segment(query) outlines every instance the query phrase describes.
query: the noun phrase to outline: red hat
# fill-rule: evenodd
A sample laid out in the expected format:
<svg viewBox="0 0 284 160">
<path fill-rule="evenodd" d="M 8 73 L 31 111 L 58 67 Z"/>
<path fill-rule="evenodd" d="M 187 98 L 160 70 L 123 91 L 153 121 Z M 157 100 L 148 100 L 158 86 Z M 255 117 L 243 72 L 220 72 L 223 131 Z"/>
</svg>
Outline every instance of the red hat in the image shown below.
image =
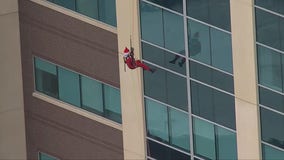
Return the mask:
<svg viewBox="0 0 284 160">
<path fill-rule="evenodd" d="M 124 53 L 124 57 L 127 57 L 130 53 L 129 49 L 126 47 L 125 46 Z"/>
</svg>

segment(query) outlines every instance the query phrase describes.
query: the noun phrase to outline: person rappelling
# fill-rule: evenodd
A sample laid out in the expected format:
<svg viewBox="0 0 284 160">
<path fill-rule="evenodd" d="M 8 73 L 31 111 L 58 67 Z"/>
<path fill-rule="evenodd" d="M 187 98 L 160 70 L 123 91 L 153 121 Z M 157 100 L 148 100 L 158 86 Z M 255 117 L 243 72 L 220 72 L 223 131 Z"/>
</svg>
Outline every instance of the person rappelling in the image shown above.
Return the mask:
<svg viewBox="0 0 284 160">
<path fill-rule="evenodd" d="M 154 73 L 155 71 L 156 70 L 152 69 L 145 64 L 143 63 L 139 60 L 135 60 L 134 55 L 134 50 L 131 46 L 130 50 L 126 47 L 125 46 L 123 58 L 126 65 L 127 63 L 128 68 L 131 69 L 135 69 L 139 67 L 143 68 L 143 70 L 146 70 L 151 72 Z"/>
</svg>

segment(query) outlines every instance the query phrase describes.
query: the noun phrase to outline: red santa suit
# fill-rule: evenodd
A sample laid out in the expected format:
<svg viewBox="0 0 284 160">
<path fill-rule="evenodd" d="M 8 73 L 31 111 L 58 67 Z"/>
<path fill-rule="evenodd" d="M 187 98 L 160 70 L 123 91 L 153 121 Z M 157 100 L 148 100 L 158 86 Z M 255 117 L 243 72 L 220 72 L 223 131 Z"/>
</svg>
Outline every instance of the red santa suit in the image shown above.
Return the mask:
<svg viewBox="0 0 284 160">
<path fill-rule="evenodd" d="M 138 67 L 140 67 L 144 69 L 142 70 L 147 70 L 151 72 L 154 72 L 154 70 L 149 67 L 145 64 L 143 63 L 139 60 L 135 60 L 133 51 L 130 52 L 128 48 L 126 47 L 125 46 L 124 53 L 124 61 L 127 65 L 129 69 L 134 69 Z"/>
</svg>

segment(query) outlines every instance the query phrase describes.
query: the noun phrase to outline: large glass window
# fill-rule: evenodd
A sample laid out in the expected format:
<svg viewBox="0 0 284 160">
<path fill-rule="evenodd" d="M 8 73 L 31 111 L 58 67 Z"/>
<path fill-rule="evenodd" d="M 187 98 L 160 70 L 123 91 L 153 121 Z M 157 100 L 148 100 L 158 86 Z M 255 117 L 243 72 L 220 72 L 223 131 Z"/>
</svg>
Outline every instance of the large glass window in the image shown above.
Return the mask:
<svg viewBox="0 0 284 160">
<path fill-rule="evenodd" d="M 258 62 L 259 82 L 260 84 L 268 87 L 281 92 L 283 91 L 283 80 L 282 62 L 282 56 L 281 54 L 274 51 L 266 48 L 264 47 L 258 46 Z"/>
<path fill-rule="evenodd" d="M 210 68 L 206 66 L 200 64 L 196 62 L 190 61 L 190 74 L 191 78 L 198 80 L 205 83 L 213 86 L 231 93 L 234 93 L 234 87 L 233 80 L 233 76 L 229 75 L 224 73 Z"/>
<path fill-rule="evenodd" d="M 146 118 L 147 130 L 148 136 L 153 138 L 157 140 L 176 147 L 186 151 L 189 151 L 189 134 L 188 115 L 185 113 L 172 108 L 168 108 L 168 107 L 148 99 L 145 99 L 146 109 Z"/>
<path fill-rule="evenodd" d="M 188 119 L 188 115 L 182 112 L 178 111 L 174 109 L 169 108 L 169 120 L 170 132 L 170 136 L 171 144 L 178 147 L 188 151 L 190 150 L 189 145 L 189 128 Z"/>
<path fill-rule="evenodd" d="M 146 115 L 147 131 L 149 135 L 150 136 L 160 141 L 169 142 L 169 133 L 168 122 L 167 107 L 156 102 L 150 100 L 146 100 L 145 102 L 146 108 Z"/>
<path fill-rule="evenodd" d="M 146 3 L 147 2 L 140 1 L 141 30 L 142 38 L 144 40 L 160 46 L 180 54 L 185 54 L 184 43 L 184 29 L 183 20 L 182 16 L 178 15 L 157 7 L 151 5 Z"/>
<path fill-rule="evenodd" d="M 158 100 L 176 107 L 182 109 L 186 111 L 188 110 L 187 103 L 187 94 L 186 79 L 170 72 L 160 69 L 157 68 L 154 74 L 153 74 L 149 72 L 144 72 L 144 83 L 145 95 L 154 98 Z"/>
<path fill-rule="evenodd" d="M 222 70 L 232 73 L 233 72 L 232 65 L 232 55 L 231 38 L 230 34 L 202 24 L 193 20 L 188 20 L 188 33 L 189 45 L 188 43 L 190 59 L 191 58 L 215 67 Z"/>
<path fill-rule="evenodd" d="M 66 8 L 70 9 L 87 16 L 98 20 L 110 25 L 115 26 L 116 26 L 116 1 L 114 0 L 47 0 L 49 1 Z"/>
<path fill-rule="evenodd" d="M 185 75 L 186 73 L 186 69 L 185 58 L 181 56 L 173 54 L 164 50 L 158 48 L 146 43 L 142 43 L 143 56 L 143 60 L 144 59 L 150 62 L 154 63 L 163 67 L 174 71 Z"/>
<path fill-rule="evenodd" d="M 284 14 L 284 1 L 282 0 L 255 0 L 255 4 L 261 7 L 263 7 L 272 11 L 279 13 Z"/>
<path fill-rule="evenodd" d="M 98 6 L 98 0 L 78 0 L 76 1 L 77 11 L 80 13 L 95 19 L 98 19 L 99 18 L 98 9 L 99 11 Z"/>
<path fill-rule="evenodd" d="M 266 160 L 283 160 L 284 155 L 284 151 L 282 151 L 280 150 L 264 144 L 262 145 L 263 153 L 263 159 Z"/>
<path fill-rule="evenodd" d="M 281 17 L 267 12 L 260 9 L 256 8 L 256 20 L 257 42 L 264 44 L 277 49 L 280 50 L 284 51 L 284 29 L 283 31 L 284 25 L 284 18 Z"/>
<path fill-rule="evenodd" d="M 114 88 L 107 85 L 104 85 L 104 99 L 105 109 L 106 117 L 108 117 L 110 119 L 114 120 L 118 122 L 121 122 L 121 107 L 120 94 L 119 90 Z"/>
<path fill-rule="evenodd" d="M 57 69 L 55 65 L 42 60 L 38 58 L 36 59 L 35 60 L 35 74 L 36 90 L 43 93 L 53 97 L 56 98 L 58 97 L 58 88 L 57 73 Z"/>
<path fill-rule="evenodd" d="M 284 95 L 282 95 L 278 93 L 272 91 L 268 89 L 261 87 L 259 87 L 259 102 L 260 104 L 271 108 L 281 112 L 284 113 Z"/>
<path fill-rule="evenodd" d="M 121 110 L 120 93 L 119 89 L 110 86 L 102 83 L 90 78 L 76 73 L 64 68 L 57 66 L 39 58 L 35 58 L 35 77 L 36 85 L 35 83 L 36 90 L 49 96 L 56 98 L 80 108 L 84 109 L 97 114 L 103 116 L 116 122 L 121 123 Z"/>
<path fill-rule="evenodd" d="M 116 26 L 116 1 L 114 0 L 99 0 L 99 20 L 103 21 L 104 22 L 113 26 Z"/>
<path fill-rule="evenodd" d="M 284 116 L 278 113 L 273 112 L 269 110 L 262 108 L 261 109 L 261 126 L 262 136 L 262 140 L 266 142 L 284 149 Z"/>
<path fill-rule="evenodd" d="M 208 159 L 217 159 L 236 160 L 237 158 L 236 134 L 228 130 L 219 127 L 202 120 L 195 118 L 193 120 L 194 147 L 195 153 L 199 156 Z"/>
<path fill-rule="evenodd" d="M 103 105 L 104 107 L 103 100 L 103 95 L 102 88 L 103 84 L 100 83 L 85 76 L 81 76 L 81 84 L 82 102 L 82 107 L 90 111 L 102 115 L 104 111 Z"/>
<path fill-rule="evenodd" d="M 192 109 L 192 113 L 199 116 L 207 119 L 212 121 L 230 128 L 235 129 L 235 114 L 234 101 L 234 97 L 230 95 L 221 92 L 208 87 L 197 83 L 193 81 L 191 81 L 191 91 Z"/>
<path fill-rule="evenodd" d="M 214 125 L 198 119 L 194 119 L 194 130 L 193 128 L 194 134 L 194 150 L 197 155 L 211 159 L 215 159 L 216 155 L 215 146 Z"/>
<path fill-rule="evenodd" d="M 59 99 L 63 101 L 67 102 L 73 105 L 81 107 L 80 106 L 80 94 L 79 79 L 79 75 L 69 70 L 64 69 L 62 68 L 58 68 L 58 73 L 59 91 Z"/>
<path fill-rule="evenodd" d="M 187 15 L 191 17 L 210 24 L 226 30 L 230 32 L 230 0 L 187 0 Z"/>
</svg>

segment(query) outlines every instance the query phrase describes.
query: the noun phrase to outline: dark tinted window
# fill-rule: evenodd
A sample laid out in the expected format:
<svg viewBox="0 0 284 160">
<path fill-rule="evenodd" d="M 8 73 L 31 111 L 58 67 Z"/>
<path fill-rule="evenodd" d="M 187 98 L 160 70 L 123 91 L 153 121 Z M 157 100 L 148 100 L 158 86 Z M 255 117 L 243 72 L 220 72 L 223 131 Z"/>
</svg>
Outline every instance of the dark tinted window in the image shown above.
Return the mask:
<svg viewBox="0 0 284 160">
<path fill-rule="evenodd" d="M 226 30 L 230 31 L 231 27 L 230 26 L 230 0 L 187 0 L 187 12 L 188 16 L 189 16 L 202 21 L 218 27 Z"/>
<path fill-rule="evenodd" d="M 191 90 L 192 110 L 193 114 L 197 115 L 217 123 L 223 125 L 232 129 L 235 129 L 235 110 L 234 97 L 230 95 L 221 92 L 200 84 L 193 81 L 191 81 Z"/>
</svg>

